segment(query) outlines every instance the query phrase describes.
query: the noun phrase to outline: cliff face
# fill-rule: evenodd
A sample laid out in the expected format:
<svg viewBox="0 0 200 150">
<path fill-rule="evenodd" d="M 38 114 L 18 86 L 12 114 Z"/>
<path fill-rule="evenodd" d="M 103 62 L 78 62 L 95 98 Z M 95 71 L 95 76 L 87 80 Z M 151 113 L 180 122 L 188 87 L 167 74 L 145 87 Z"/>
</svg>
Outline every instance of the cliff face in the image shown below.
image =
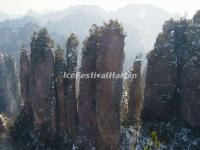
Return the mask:
<svg viewBox="0 0 200 150">
<path fill-rule="evenodd" d="M 120 110 L 119 108 L 122 91 L 122 79 L 90 79 L 80 79 L 80 91 L 78 104 L 79 118 L 80 127 L 81 127 L 87 131 L 87 133 L 95 139 L 96 148 L 100 150 L 104 149 L 109 150 L 116 150 L 120 148 Z M 83 50 L 81 72 L 87 74 L 95 73 L 103 74 L 109 72 L 121 73 L 122 69 L 124 54 L 124 37 L 123 30 L 118 22 L 112 21 L 102 27 L 93 26 L 90 30 L 90 36 L 86 39 L 85 43 L 85 47 Z"/>
<path fill-rule="evenodd" d="M 77 105 L 76 86 L 76 78 L 68 78 L 64 80 L 65 84 L 65 101 L 67 102 L 66 105 L 67 119 L 68 133 L 71 135 L 75 135 L 75 133 L 77 129 L 78 122 Z M 75 74 L 76 72 L 77 63 L 77 59 L 78 49 L 77 48 L 79 44 L 77 37 L 73 34 L 71 34 L 67 41 L 67 49 L 66 56 L 67 64 L 66 73 L 69 74 Z"/>
<path fill-rule="evenodd" d="M 90 149 L 95 147 L 100 150 L 116 150 L 120 149 L 120 103 L 122 92 L 122 79 L 118 77 L 118 78 L 103 79 L 81 78 L 80 83 L 80 91 L 77 105 L 76 87 L 75 86 L 76 78 L 63 78 L 64 74 L 76 74 L 77 58 L 77 52 L 78 42 L 77 37 L 73 34 L 67 39 L 66 64 L 63 55 L 63 50 L 58 46 L 55 52 L 55 64 L 54 61 L 54 56 L 51 47 L 51 40 L 46 29 L 42 29 L 38 33 L 34 33 L 32 38 L 30 60 L 28 52 L 24 49 L 21 54 L 21 61 L 20 73 L 22 97 L 24 101 L 24 106 L 30 106 L 29 110 L 33 112 L 34 122 L 34 135 L 36 133 L 36 138 L 43 138 L 37 135 L 37 131 L 42 132 L 42 135 L 49 136 L 49 137 L 43 139 L 51 140 L 53 136 L 49 135 L 49 127 L 45 131 L 46 125 L 54 128 L 50 129 L 63 129 L 67 135 L 71 136 L 74 143 L 76 145 L 81 149 Z M 109 72 L 115 72 L 115 74 L 120 74 L 122 70 L 124 55 L 124 37 L 123 29 L 119 23 L 111 20 L 109 23 L 101 27 L 93 26 L 90 31 L 90 36 L 86 39 L 83 51 L 82 64 L 80 71 L 85 74 L 94 72 L 102 74 Z M 20 121 L 18 121 L 15 126 L 20 126 Z M 60 136 L 58 132 L 52 132 L 56 135 Z M 23 113 L 21 120 L 23 123 Z M 17 135 L 15 131 L 13 135 Z M 28 111 L 25 112 L 27 115 Z"/>
<path fill-rule="evenodd" d="M 63 57 L 64 52 L 61 48 L 61 47 L 58 46 L 55 52 L 55 64 L 54 68 L 55 78 L 55 94 L 57 102 L 57 109 L 56 109 L 58 114 L 57 115 L 58 123 L 60 128 L 67 132 L 67 120 L 66 104 L 64 90 L 64 77 L 63 79 L 64 72 L 66 69 L 66 62 L 64 60 L 64 55 Z"/>
<path fill-rule="evenodd" d="M 140 118 L 140 114 L 142 109 L 142 93 L 141 76 L 141 59 L 136 59 L 134 62 L 133 69 L 131 73 L 132 76 L 135 76 L 135 78 L 130 79 L 129 87 L 129 91 L 128 108 L 128 120 L 132 122 L 132 124 L 135 120 Z"/>
<path fill-rule="evenodd" d="M 17 74 L 15 66 L 15 61 L 13 56 L 0 53 L 0 101 L 1 105 L 0 108 L 0 112 L 5 113 L 11 117 L 14 113 L 16 113 L 19 108 L 20 104 L 20 98 L 19 83 L 19 79 L 17 76 Z"/>
<path fill-rule="evenodd" d="M 86 79 L 82 78 L 84 79 L 80 79 L 80 85 L 78 103 L 78 108 L 79 124 L 81 128 L 89 132 L 89 134 L 90 134 L 94 135 L 96 132 L 96 105 L 95 94 L 96 88 L 95 79 Z M 97 33 L 94 33 L 98 31 L 97 27 L 94 27 L 94 31 L 92 31 L 90 37 L 88 37 L 85 41 L 85 46 L 82 53 L 82 58 L 80 72 L 84 74 L 88 74 L 96 71 L 96 60 L 97 40 Z"/>
<path fill-rule="evenodd" d="M 144 99 L 144 107 L 143 112 L 144 116 L 152 118 L 153 116 L 160 119 L 164 119 L 173 116 L 177 116 L 181 115 L 183 120 L 185 121 L 193 127 L 200 127 L 199 112 L 199 80 L 198 78 L 199 74 L 199 63 L 198 63 L 200 56 L 198 49 L 200 48 L 199 40 L 200 38 L 199 34 L 200 30 L 199 24 L 194 20 L 198 20 L 197 17 L 194 17 L 194 19 L 188 21 L 183 19 L 178 21 L 171 20 L 165 23 L 163 27 L 163 32 L 159 34 L 155 46 L 154 50 L 150 52 L 148 56 L 148 60 L 146 82 L 145 92 Z M 194 15 L 198 17 L 198 13 Z"/>
<path fill-rule="evenodd" d="M 34 35 L 31 45 L 30 66 L 30 86 L 29 84 L 30 90 L 30 95 L 29 99 L 34 115 L 35 121 L 37 126 L 39 126 L 43 124 L 52 120 L 52 112 L 51 110 L 53 102 L 51 100 L 51 96 L 50 98 L 51 93 L 50 91 L 52 87 L 51 86 L 52 77 L 53 73 L 54 59 L 53 53 L 51 49 L 47 44 L 48 44 L 48 34 L 46 30 L 47 29 L 42 29 L 38 34 Z"/>
<path fill-rule="evenodd" d="M 20 59 L 20 71 L 19 75 L 21 88 L 21 95 L 22 101 L 24 104 L 24 106 L 28 109 L 29 105 L 30 107 L 29 96 L 29 84 L 30 76 L 29 78 L 30 72 L 29 74 L 30 70 L 29 71 L 30 67 L 30 56 L 28 52 L 28 49 L 24 49 L 26 48 L 22 49 Z"/>
<path fill-rule="evenodd" d="M 176 88 L 177 63 L 175 54 L 170 52 L 170 50 L 172 46 L 168 44 L 170 35 L 169 34 L 165 35 L 164 34 L 160 34 L 155 45 L 155 49 L 151 52 L 149 53 L 148 58 L 147 70 L 145 87 L 144 98 L 144 107 L 143 111 L 145 115 L 152 117 L 163 118 L 163 119 L 168 117 L 168 115 L 172 110 L 171 103 L 173 99 L 174 92 Z"/>
<path fill-rule="evenodd" d="M 34 54 L 35 53 L 31 53 L 31 58 L 30 56 L 31 61 L 30 82 L 30 100 L 32 107 L 34 111 L 34 114 L 36 121 L 37 124 L 41 124 L 47 121 L 50 119 L 51 109 L 50 111 L 51 106 L 51 102 L 49 101 L 50 89 L 51 89 L 50 85 L 52 77 L 53 71 L 53 54 L 51 49 L 46 49 L 44 56 L 44 60 L 40 61 L 35 61 Z"/>
<path fill-rule="evenodd" d="M 99 132 L 98 137 L 98 149 L 116 150 L 120 149 L 120 107 L 119 109 L 122 92 L 122 79 L 97 79 L 96 86 L 96 111 L 98 128 Z M 122 32 L 119 27 L 112 23 L 105 27 L 104 26 L 102 33 L 99 38 L 99 47 L 97 52 L 97 56 L 96 67 L 97 73 L 115 72 L 120 74 L 122 71 L 123 62 L 124 54 L 124 36 Z"/>
<path fill-rule="evenodd" d="M 195 127 L 200 127 L 200 116 L 199 118 L 200 112 L 200 98 L 199 100 L 200 92 L 200 77 L 199 79 L 200 73 L 200 54 L 199 50 L 200 46 L 200 23 L 195 23 L 195 19 L 194 22 L 194 26 L 188 27 L 186 30 L 186 36 L 188 48 L 184 55 L 183 56 L 181 66 L 182 66 L 181 79 L 181 94 L 182 102 L 180 106 L 182 118 L 192 126 Z M 199 21 L 200 19 L 200 11 L 199 14 L 195 14 L 199 16 Z"/>
</svg>

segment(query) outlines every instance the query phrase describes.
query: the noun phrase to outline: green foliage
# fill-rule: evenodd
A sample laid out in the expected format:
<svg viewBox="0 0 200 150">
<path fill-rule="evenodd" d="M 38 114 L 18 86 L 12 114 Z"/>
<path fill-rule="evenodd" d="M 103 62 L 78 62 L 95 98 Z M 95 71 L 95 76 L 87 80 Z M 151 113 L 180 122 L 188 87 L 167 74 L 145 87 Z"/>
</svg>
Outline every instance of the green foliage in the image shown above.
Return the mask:
<svg viewBox="0 0 200 150">
<path fill-rule="evenodd" d="M 176 28 L 178 24 L 177 21 L 176 21 L 172 19 L 170 19 L 170 20 L 165 22 L 162 28 L 163 30 L 163 32 L 167 32 L 168 33 L 174 30 L 176 29 L 174 28 Z"/>
<path fill-rule="evenodd" d="M 67 72 L 70 73 L 71 73 L 76 71 L 77 61 L 78 53 L 78 49 L 77 49 L 79 45 L 79 43 L 78 39 L 76 35 L 72 33 L 68 39 L 67 38 L 66 48 L 66 52 L 67 68 Z"/>
<path fill-rule="evenodd" d="M 57 47 L 55 51 L 55 59 L 58 60 L 63 60 L 64 52 L 64 51 L 59 44 L 58 46 L 57 44 Z"/>
<path fill-rule="evenodd" d="M 95 24 L 94 24 L 90 27 L 89 32 L 89 36 L 84 40 L 83 44 L 83 48 L 82 52 L 83 52 L 82 54 L 83 56 L 87 54 L 87 53 L 94 52 L 95 52 L 96 49 L 97 51 L 98 41 L 98 37 L 100 32 L 100 28 Z"/>
<path fill-rule="evenodd" d="M 54 44 L 53 40 L 50 37 L 46 28 L 42 28 L 37 34 L 37 32 L 33 32 L 31 44 L 30 43 L 31 49 L 31 54 L 33 54 L 37 57 L 35 58 L 40 58 L 42 57 L 43 59 L 44 54 L 46 50 L 46 49 L 51 48 L 53 48 Z"/>
<path fill-rule="evenodd" d="M 8 132 L 10 125 L 10 118 L 8 118 L 6 114 L 2 113 L 0 115 L 0 140 L 5 134 L 7 130 Z"/>
<path fill-rule="evenodd" d="M 144 148 L 144 150 L 158 150 L 160 148 L 161 144 L 161 143 L 158 139 L 157 134 L 154 130 L 151 134 L 151 139 L 150 140 Z"/>
<path fill-rule="evenodd" d="M 133 125 L 133 121 L 128 119 L 124 119 L 121 124 L 123 125 L 121 126 L 128 126 Z"/>
<path fill-rule="evenodd" d="M 10 134 L 12 138 L 14 143 L 21 145 L 22 149 L 28 145 L 31 145 L 33 138 L 31 135 L 32 135 L 34 128 L 33 119 L 33 115 L 31 111 L 28 114 L 25 110 L 25 108 L 22 108 L 19 113 L 13 125 L 10 129 Z"/>
<path fill-rule="evenodd" d="M 120 32 L 123 36 L 124 34 L 124 30 L 122 24 L 119 23 L 118 20 L 114 20 L 110 19 L 109 21 L 104 23 L 104 25 L 103 29 L 106 30 L 112 30 L 110 31 L 115 30 L 121 31 Z"/>
<path fill-rule="evenodd" d="M 79 42 L 77 36 L 73 33 L 72 33 L 67 40 L 66 45 L 67 49 L 73 49 L 71 48 L 75 49 L 79 46 Z"/>
<path fill-rule="evenodd" d="M 99 33 L 100 29 L 96 24 L 94 24 L 90 27 L 89 32 L 89 36 L 91 37 L 94 36 L 92 37 L 97 37 Z"/>
<path fill-rule="evenodd" d="M 43 150 L 60 150 L 62 149 L 71 150 L 73 145 L 72 140 L 68 137 L 63 132 L 59 131 L 54 132 L 53 128 L 52 130 L 51 122 L 47 121 L 41 125 L 36 129 L 34 125 L 34 120 L 32 111 L 26 112 L 28 110 L 24 108 L 22 108 L 14 122 L 13 126 L 11 126 L 10 131 L 10 136 L 12 137 L 13 143 L 17 148 L 19 145 L 21 150 L 36 150 L 34 149 Z M 55 135 L 53 134 L 56 133 Z"/>
<path fill-rule="evenodd" d="M 73 141 L 72 137 L 66 136 L 66 134 L 63 130 L 59 129 L 56 131 L 55 142 L 55 150 L 72 150 L 73 146 Z"/>
<path fill-rule="evenodd" d="M 38 40 L 42 42 L 40 43 L 39 41 L 40 46 L 43 47 L 48 47 L 52 48 L 54 44 L 53 45 L 53 41 L 50 37 L 46 28 L 43 28 L 39 31 L 38 36 Z"/>
<path fill-rule="evenodd" d="M 58 45 L 55 51 L 55 63 L 54 70 L 55 76 L 56 78 L 60 76 L 63 76 L 64 72 L 66 68 L 66 64 L 64 60 L 64 50 Z"/>
</svg>

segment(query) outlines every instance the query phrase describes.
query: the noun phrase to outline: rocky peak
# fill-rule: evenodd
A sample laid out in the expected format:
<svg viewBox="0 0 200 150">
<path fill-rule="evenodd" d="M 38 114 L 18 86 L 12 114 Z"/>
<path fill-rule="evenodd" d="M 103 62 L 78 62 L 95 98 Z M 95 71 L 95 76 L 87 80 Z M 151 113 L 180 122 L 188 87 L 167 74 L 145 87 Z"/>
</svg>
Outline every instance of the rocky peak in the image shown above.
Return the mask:
<svg viewBox="0 0 200 150">
<path fill-rule="evenodd" d="M 120 149 L 120 101 L 122 97 L 122 79 L 97 79 L 96 84 L 96 111 L 98 130 L 99 130 L 97 146 L 100 149 L 116 150 Z M 125 35 L 123 31 L 123 28 L 119 22 L 114 20 L 110 20 L 109 22 L 104 25 L 101 29 L 98 42 L 97 58 L 96 63 L 96 69 L 97 73 L 115 72 L 120 74 L 122 72 L 124 56 L 124 43 Z"/>
<path fill-rule="evenodd" d="M 79 116 L 80 126 L 88 132 L 95 140 L 96 145 L 97 149 L 101 149 L 116 150 L 120 148 L 120 112 L 119 108 L 122 91 L 122 79 L 80 79 L 80 89 L 78 105 Z M 100 73 L 113 72 L 117 73 L 121 73 L 122 69 L 124 54 L 124 35 L 122 26 L 117 21 L 111 20 L 109 22 L 104 24 L 104 26 L 100 27 L 93 25 L 90 30 L 90 34 L 88 38 L 84 41 L 84 47 L 82 57 L 82 65 L 80 69 L 81 73 L 85 73 L 89 74 L 93 72 Z"/>
<path fill-rule="evenodd" d="M 37 33 L 35 32 L 33 35 L 31 45 L 30 66 L 30 83 L 29 81 L 30 93 L 29 100 L 31 104 L 32 109 L 34 113 L 34 117 L 37 125 L 39 126 L 46 122 L 52 121 L 51 120 L 52 116 L 52 109 L 51 111 L 52 105 L 52 101 L 48 99 L 50 98 L 51 82 L 54 70 L 54 58 L 52 48 L 51 50 L 52 45 L 52 41 L 48 34 L 47 30 L 44 28 Z"/>
<path fill-rule="evenodd" d="M 132 124 L 137 120 L 140 118 L 140 114 L 142 109 L 142 95 L 141 74 L 141 67 L 142 63 L 141 59 L 137 56 L 135 60 L 133 65 L 133 69 L 130 74 L 131 76 L 132 74 L 133 78 L 129 79 L 129 92 L 128 109 L 128 121 Z"/>
<path fill-rule="evenodd" d="M 144 116 L 147 115 L 146 118 L 154 118 L 165 119 L 171 116 L 182 116 L 182 120 L 186 121 L 189 124 L 194 127 L 199 127 L 200 122 L 197 116 L 199 115 L 198 106 L 199 101 L 197 97 L 198 93 L 198 86 L 199 78 L 197 80 L 199 64 L 196 60 L 199 60 L 199 52 L 198 50 L 200 46 L 199 42 L 200 36 L 199 38 L 200 27 L 195 25 L 198 23 L 198 13 L 193 17 L 193 22 L 189 20 L 183 19 L 176 21 L 171 20 L 166 22 L 163 27 L 163 32 L 159 34 L 155 44 L 154 50 L 149 53 L 148 57 L 147 72 L 145 92 L 144 99 L 144 107 L 143 111 Z"/>
</svg>

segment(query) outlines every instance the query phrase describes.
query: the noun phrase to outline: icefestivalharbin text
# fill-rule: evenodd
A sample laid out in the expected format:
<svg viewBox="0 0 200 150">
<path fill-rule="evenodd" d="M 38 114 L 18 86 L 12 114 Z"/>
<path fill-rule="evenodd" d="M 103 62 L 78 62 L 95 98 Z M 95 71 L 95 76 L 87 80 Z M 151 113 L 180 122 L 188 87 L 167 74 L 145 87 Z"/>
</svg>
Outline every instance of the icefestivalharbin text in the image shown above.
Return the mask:
<svg viewBox="0 0 200 150">
<path fill-rule="evenodd" d="M 127 72 L 123 73 L 119 74 L 121 73 L 110 72 L 102 73 L 93 72 L 85 74 L 80 72 L 73 73 L 69 73 L 65 72 L 64 73 L 63 77 L 66 78 L 75 79 L 73 78 L 89 79 L 135 79 L 137 78 L 137 74 L 132 74 Z"/>
</svg>

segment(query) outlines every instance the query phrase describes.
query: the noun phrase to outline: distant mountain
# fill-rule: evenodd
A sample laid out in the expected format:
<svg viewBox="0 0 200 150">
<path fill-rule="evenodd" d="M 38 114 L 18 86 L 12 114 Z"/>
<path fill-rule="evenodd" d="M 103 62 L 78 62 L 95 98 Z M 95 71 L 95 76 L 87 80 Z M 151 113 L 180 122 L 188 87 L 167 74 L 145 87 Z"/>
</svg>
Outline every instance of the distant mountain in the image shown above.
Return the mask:
<svg viewBox="0 0 200 150">
<path fill-rule="evenodd" d="M 157 8 L 151 5 L 144 5 L 132 4 L 121 8 L 115 11 L 110 12 L 106 12 L 102 9 L 96 6 L 90 5 L 81 5 L 58 11 L 55 11 L 43 14 L 37 13 L 31 10 L 29 10 L 25 17 L 18 18 L 0 23 L 0 32 L 2 36 L 0 40 L 0 49 L 4 49 L 4 51 L 15 51 L 19 49 L 21 43 L 26 43 L 27 45 L 29 41 L 26 36 L 30 36 L 32 32 L 40 27 L 46 27 L 49 31 L 50 34 L 55 41 L 56 44 L 65 45 L 65 41 L 68 35 L 72 32 L 76 34 L 81 42 L 87 37 L 89 28 L 93 24 L 102 25 L 104 20 L 113 19 L 117 19 L 123 24 L 125 31 L 127 35 L 125 42 L 125 69 L 129 69 L 132 64 L 134 58 L 136 54 L 140 53 L 146 53 L 150 51 L 153 47 L 157 34 L 161 31 L 164 21 L 175 16 L 159 8 Z M 25 25 L 26 29 L 28 23 L 32 24 L 31 29 L 27 30 L 22 30 Z M 26 35 L 19 38 L 19 31 Z M 5 30 L 5 26 L 9 28 Z M 14 43 L 12 42 L 15 37 Z M 17 31 L 17 36 L 15 32 L 15 31 Z"/>
<path fill-rule="evenodd" d="M 9 53 L 18 52 L 16 51 L 20 50 L 21 46 L 25 44 L 25 45 L 29 45 L 31 38 L 31 36 L 34 30 L 38 30 L 39 28 L 39 27 L 36 20 L 34 18 L 26 16 L 26 17 L 16 19 L 8 20 L 5 21 L 0 23 L 0 51 L 3 52 Z"/>
<path fill-rule="evenodd" d="M 33 17 L 37 17 L 38 14 L 34 11 L 31 9 L 29 10 L 28 11 L 25 16 Z"/>
<path fill-rule="evenodd" d="M 74 33 L 78 35 L 79 39 L 79 40 L 83 41 L 86 37 L 88 34 L 89 29 L 92 24 L 98 24 L 98 25 L 102 24 L 102 23 L 104 19 L 103 17 L 93 12 L 85 11 L 85 9 L 77 9 L 79 10 L 71 11 L 71 13 L 56 21 L 49 21 L 43 26 L 47 27 L 50 32 L 50 33 L 54 34 L 52 36 L 60 35 L 62 36 L 62 40 L 64 40 L 63 36 L 64 37 L 66 38 L 67 36 L 68 35 L 73 32 Z M 59 41 L 59 39 L 56 39 L 58 43 L 62 43 L 61 45 L 65 44 L 63 42 L 65 41 Z"/>
<path fill-rule="evenodd" d="M 151 50 L 155 41 L 155 39 L 158 33 L 161 32 L 162 26 L 165 21 L 175 16 L 168 12 L 160 8 L 157 8 L 153 6 L 148 4 L 147 5 L 135 4 L 131 4 L 133 5 L 128 5 L 108 14 L 108 18 L 113 18 L 113 17 L 117 18 L 125 24 L 126 24 L 135 28 L 139 31 L 141 39 L 141 44 L 143 45 L 145 52 Z"/>
<path fill-rule="evenodd" d="M 0 12 L 0 22 L 5 20 L 9 18 L 9 15 L 4 13 Z"/>
<path fill-rule="evenodd" d="M 94 5 L 77 5 L 79 6 L 74 6 L 63 10 L 51 12 L 46 14 L 44 14 L 40 16 L 38 16 L 38 19 L 42 22 L 40 23 L 55 22 L 59 20 L 62 19 L 67 16 L 69 16 L 75 12 L 79 12 L 83 11 L 87 13 L 89 13 L 93 15 L 104 17 L 106 14 L 106 12 L 102 9 Z M 78 14 L 81 15 L 81 14 L 82 13 Z"/>
</svg>

